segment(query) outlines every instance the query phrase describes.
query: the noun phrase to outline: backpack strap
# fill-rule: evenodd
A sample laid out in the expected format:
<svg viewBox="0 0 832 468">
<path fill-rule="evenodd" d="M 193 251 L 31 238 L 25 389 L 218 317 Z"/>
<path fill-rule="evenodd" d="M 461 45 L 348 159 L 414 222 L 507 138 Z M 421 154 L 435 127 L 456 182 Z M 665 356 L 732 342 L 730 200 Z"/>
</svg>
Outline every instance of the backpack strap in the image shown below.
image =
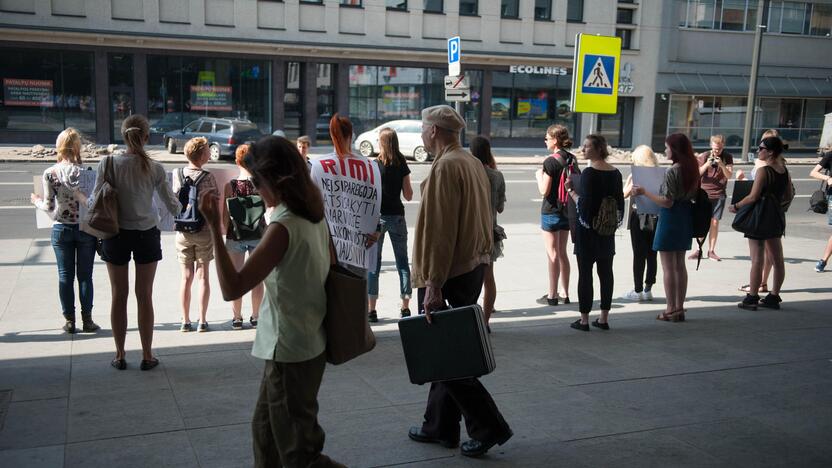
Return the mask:
<svg viewBox="0 0 832 468">
<path fill-rule="evenodd" d="M 200 183 L 203 178 L 205 178 L 208 172 L 203 170 L 200 170 L 200 172 L 195 179 L 191 179 L 193 180 L 193 185 L 196 186 Z"/>
<path fill-rule="evenodd" d="M 180 190 L 184 183 L 184 168 L 181 167 L 176 170 L 177 179 L 179 184 Z"/>
</svg>

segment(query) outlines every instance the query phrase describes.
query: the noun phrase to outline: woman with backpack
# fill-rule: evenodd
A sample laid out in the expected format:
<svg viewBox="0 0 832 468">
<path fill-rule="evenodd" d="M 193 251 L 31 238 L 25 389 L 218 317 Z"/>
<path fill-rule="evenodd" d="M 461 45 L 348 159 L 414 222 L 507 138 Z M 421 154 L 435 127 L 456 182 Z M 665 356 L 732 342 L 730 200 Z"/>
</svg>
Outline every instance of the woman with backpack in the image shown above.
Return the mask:
<svg viewBox="0 0 832 468">
<path fill-rule="evenodd" d="M 245 167 L 245 158 L 249 150 L 249 144 L 238 145 L 235 155 L 235 162 L 239 169 L 238 178 L 230 180 L 224 189 L 223 198 L 229 204 L 239 201 L 241 211 L 226 210 L 226 234 L 225 245 L 234 266 L 238 270 L 243 267 L 247 253 L 249 258 L 259 243 L 265 228 L 265 205 L 251 180 L 251 175 Z M 262 282 L 254 286 L 251 291 L 251 303 L 252 309 L 249 322 L 252 328 L 256 328 L 258 323 L 260 306 L 264 295 L 264 287 Z M 232 309 L 232 329 L 239 330 L 243 329 L 242 306 L 242 296 L 231 301 Z M 250 221 L 258 218 L 260 219 L 251 226 Z"/>
<path fill-rule="evenodd" d="M 630 237 L 633 254 L 633 269 L 634 289 L 623 295 L 622 299 L 637 301 L 649 301 L 653 299 L 651 288 L 656 281 L 657 269 L 657 253 L 653 248 L 654 235 L 658 219 L 657 215 L 646 213 L 638 213 L 635 199 L 631 195 L 633 184 L 631 173 L 624 184 L 624 198 L 630 199 L 627 227 L 630 233 Z M 658 167 L 658 161 L 650 146 L 640 145 L 632 153 L 632 166 L 651 167 Z"/>
<path fill-rule="evenodd" d="M 70 127 L 60 133 L 56 141 L 57 163 L 44 171 L 42 179 L 44 197 L 31 193 L 31 201 L 38 208 L 48 213 L 53 219 L 51 242 L 57 262 L 59 282 L 59 297 L 65 323 L 62 329 L 69 334 L 76 333 L 75 280 L 77 274 L 78 288 L 80 299 L 83 332 L 94 332 L 101 328 L 92 320 L 93 294 L 93 284 L 92 275 L 97 239 L 80 229 L 80 205 L 86 198 L 80 190 L 81 177 L 83 168 L 81 164 L 81 136 L 77 130 Z"/>
<path fill-rule="evenodd" d="M 251 174 L 250 180 L 268 206 L 273 207 L 271 219 L 257 247 L 239 270 L 222 244 L 219 209 L 216 195 L 207 192 L 201 195 L 200 205 L 213 236 L 218 277 L 224 300 L 238 298 L 264 281 L 266 296 L 251 354 L 264 361 L 264 371 L 251 425 L 255 467 L 282 467 L 343 467 L 322 453 L 325 435 L 317 420 L 318 406 L 317 396 L 326 366 L 326 335 L 323 323 L 327 308 L 325 285 L 331 263 L 330 238 L 324 216 L 324 206 L 320 190 L 312 183 L 306 162 L 291 142 L 281 137 L 267 136 L 252 145 L 243 162 Z"/>
<path fill-rule="evenodd" d="M 128 267 L 131 257 L 135 263 L 135 283 L 134 287 L 138 309 L 138 324 L 142 350 L 141 371 L 155 368 L 160 362 L 152 353 L 153 328 L 154 324 L 153 287 L 157 264 L 162 257 L 158 215 L 153 206 L 153 194 L 157 193 L 167 209 L 172 215 L 180 214 L 181 206 L 169 183 L 165 169 L 161 164 L 151 159 L 144 148 L 150 134 L 148 120 L 140 114 L 133 114 L 122 122 L 121 133 L 128 150 L 123 154 L 104 158 L 99 164 L 93 197 L 97 197 L 104 182 L 109 182 L 117 191 L 119 233 L 115 236 L 102 242 L 101 257 L 107 264 L 112 296 L 111 321 L 117 355 L 110 364 L 117 369 L 124 370 L 127 366 L 124 349 L 127 329 L 127 301 L 130 290 L 129 286 Z"/>
<path fill-rule="evenodd" d="M 492 153 L 489 140 L 482 136 L 477 136 L 470 141 L 470 150 L 473 155 L 482 162 L 490 183 L 491 209 L 493 220 L 493 241 L 491 257 L 491 261 L 485 268 L 483 283 L 483 309 L 485 321 L 488 330 L 490 333 L 489 320 L 494 311 L 494 306 L 496 299 L 496 284 L 494 274 L 494 262 L 503 255 L 503 241 L 506 237 L 504 229 L 497 224 L 497 214 L 503 212 L 506 200 L 505 180 L 502 174 L 496 167 L 496 162 Z"/>
<path fill-rule="evenodd" d="M 748 240 L 752 265 L 750 273 L 750 290 L 743 301 L 739 303 L 738 307 L 749 310 L 755 310 L 759 307 L 779 309 L 782 301 L 779 295 L 785 276 L 785 266 L 781 239 L 785 231 L 784 207 L 793 197 L 791 181 L 782 152 L 787 149 L 780 138 L 771 136 L 763 139 L 758 148 L 757 158 L 765 163 L 756 173 L 751 193 L 730 207 L 731 213 L 738 213 L 743 207 L 753 210 L 756 203 L 764 203 L 764 210 L 761 214 L 766 221 L 776 220 L 772 223 L 764 222 L 759 225 L 765 227 L 765 232 L 745 232 L 745 236 Z M 759 292 L 764 255 L 768 255 L 773 271 L 773 282 L 769 294 L 760 301 Z M 735 228 L 741 216 L 735 216 Z M 766 203 L 765 197 L 774 198 Z"/>
<path fill-rule="evenodd" d="M 553 153 L 544 160 L 543 167 L 536 171 L 536 179 L 539 192 L 543 197 L 541 212 L 541 228 L 546 250 L 549 281 L 548 293 L 536 300 L 539 305 L 557 306 L 561 298 L 565 304 L 570 304 L 569 295 L 570 263 L 567 254 L 567 246 L 570 230 L 568 196 L 564 185 L 571 174 L 580 172 L 574 156 L 567 150 L 573 146 L 567 128 L 562 125 L 552 125 L 547 130 L 545 140 L 547 149 Z M 558 289 L 559 280 L 563 289 L 563 297 L 559 296 Z"/>
<path fill-rule="evenodd" d="M 686 320 L 684 305 L 688 283 L 688 277 L 685 262 L 685 252 L 691 249 L 693 232 L 692 200 L 697 196 L 699 189 L 699 167 L 689 139 L 685 134 L 677 133 L 668 136 L 665 141 L 665 156 L 674 163 L 668 170 L 661 186 L 659 194 L 654 194 L 637 185 L 632 188 L 632 195 L 645 195 L 660 207 L 659 215 L 652 249 L 659 252 L 663 269 L 663 280 L 666 298 L 666 311 L 657 316 L 657 320 L 679 322 Z"/>
<path fill-rule="evenodd" d="M 814 167 L 809 176 L 822 181 L 821 188 L 825 188 L 825 192 L 827 211 L 826 210 L 828 224 L 832 226 L 832 197 L 832 148 L 828 151 L 823 153 L 822 157 L 818 164 Z M 814 270 L 819 273 L 823 272 L 832 253 L 832 234 L 828 240 L 822 256 L 817 262 Z"/>
<path fill-rule="evenodd" d="M 398 273 L 401 304 L 399 316 L 403 318 L 411 315 L 409 304 L 412 292 L 407 248 L 407 227 L 403 205 L 401 201 L 402 196 L 409 202 L 413 195 L 409 167 L 399 148 L 398 136 L 392 128 L 383 128 L 379 134 L 379 145 L 380 149 L 377 159 L 381 176 L 382 191 L 381 196 L 381 228 L 377 246 L 378 253 L 375 269 L 369 271 L 368 277 L 369 321 L 378 322 L 376 307 L 378 295 L 383 242 L 386 233 L 389 233 Z"/>
<path fill-rule="evenodd" d="M 577 221 L 574 251 L 577 259 L 579 274 L 578 286 L 579 308 L 582 317 L 570 325 L 574 329 L 588 332 L 590 328 L 589 317 L 594 296 L 592 275 L 593 265 L 597 265 L 597 270 L 600 283 L 600 317 L 592 322 L 592 326 L 609 331 L 608 317 L 611 306 L 614 283 L 613 270 L 613 260 L 615 253 L 615 232 L 623 217 L 624 205 L 622 175 L 615 167 L 606 162 L 608 156 L 607 141 L 600 135 L 591 134 L 586 137 L 583 147 L 585 157 L 590 160 L 590 165 L 581 173 L 578 187 L 574 190 L 572 180 L 568 179 L 565 184 L 565 189 L 577 205 Z"/>
</svg>

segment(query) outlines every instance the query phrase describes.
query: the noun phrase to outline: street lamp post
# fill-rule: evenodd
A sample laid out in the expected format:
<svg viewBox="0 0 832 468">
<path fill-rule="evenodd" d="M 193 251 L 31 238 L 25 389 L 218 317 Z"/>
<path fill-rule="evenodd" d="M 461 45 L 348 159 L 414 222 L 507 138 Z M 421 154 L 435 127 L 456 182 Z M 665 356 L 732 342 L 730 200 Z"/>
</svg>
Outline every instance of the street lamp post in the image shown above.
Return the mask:
<svg viewBox="0 0 832 468">
<path fill-rule="evenodd" d="M 748 155 L 752 138 L 756 96 L 756 89 L 763 32 L 766 27 L 767 12 L 769 4 L 769 0 L 758 0 L 756 20 L 755 35 L 748 95 L 741 157 L 743 162 L 748 162 Z"/>
</svg>

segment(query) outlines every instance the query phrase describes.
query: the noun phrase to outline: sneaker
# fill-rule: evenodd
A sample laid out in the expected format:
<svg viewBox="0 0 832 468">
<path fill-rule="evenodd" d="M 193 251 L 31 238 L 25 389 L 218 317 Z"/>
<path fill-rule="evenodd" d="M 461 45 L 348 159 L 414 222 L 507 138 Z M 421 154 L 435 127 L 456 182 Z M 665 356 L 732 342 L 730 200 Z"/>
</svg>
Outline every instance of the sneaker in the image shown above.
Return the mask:
<svg viewBox="0 0 832 468">
<path fill-rule="evenodd" d="M 77 332 L 76 331 L 75 321 L 69 320 L 67 320 L 65 324 L 62 328 L 65 332 L 69 334 L 73 334 Z"/>
<path fill-rule="evenodd" d="M 756 311 L 757 310 L 760 299 L 758 295 L 751 296 L 751 294 L 747 294 L 745 298 L 744 298 L 742 302 L 738 303 L 738 307 L 742 309 L 751 310 Z"/>
<path fill-rule="evenodd" d="M 200 322 L 198 326 L 198 332 L 205 332 L 209 331 L 209 330 L 207 322 Z"/>
<path fill-rule="evenodd" d="M 644 300 L 643 293 L 637 292 L 635 290 L 631 290 L 623 295 L 621 298 L 625 300 L 636 301 L 640 301 Z"/>
<path fill-rule="evenodd" d="M 645 301 L 652 301 L 653 299 L 653 295 L 651 291 L 649 290 L 644 290 L 642 293 L 642 300 Z"/>
<path fill-rule="evenodd" d="M 83 320 L 82 331 L 88 333 L 94 332 L 98 330 L 100 330 L 100 326 L 93 322 L 93 321 L 90 317 L 89 319 L 85 319 Z"/>
<path fill-rule="evenodd" d="M 411 311 L 408 309 L 410 308 L 405 308 L 401 309 L 401 318 L 410 317 L 411 315 Z"/>
<path fill-rule="evenodd" d="M 547 293 L 546 295 L 545 295 L 537 299 L 536 298 L 536 303 L 541 305 L 556 306 L 558 305 L 558 298 L 549 298 Z"/>
<path fill-rule="evenodd" d="M 368 314 L 368 321 L 371 323 L 376 323 L 380 320 L 378 320 L 377 311 L 375 310 L 371 310 Z"/>
<path fill-rule="evenodd" d="M 815 267 L 815 271 L 819 273 L 823 272 L 828 262 L 824 260 L 820 260 L 816 263 Z"/>
<path fill-rule="evenodd" d="M 243 322 L 242 318 L 237 318 L 239 319 L 232 319 L 232 329 L 237 330 L 242 330 L 243 328 Z"/>
<path fill-rule="evenodd" d="M 257 328 L 258 322 L 258 317 L 252 317 L 254 316 L 250 317 L 250 324 L 252 328 Z"/>
<path fill-rule="evenodd" d="M 571 326 L 570 327 L 577 330 L 588 332 L 590 331 L 590 327 L 588 323 L 586 324 L 582 324 L 580 319 L 579 319 L 569 325 Z"/>
<path fill-rule="evenodd" d="M 714 260 L 719 262 L 722 261 L 721 257 L 720 257 L 713 251 L 709 251 L 707 257 L 709 259 Z"/>
<path fill-rule="evenodd" d="M 700 250 L 695 250 L 697 251 L 693 251 L 688 257 L 687 256 L 688 260 L 696 260 L 698 259 L 701 252 Z"/>
<path fill-rule="evenodd" d="M 782 300 L 779 296 L 769 293 L 766 297 L 759 302 L 759 307 L 774 309 L 780 309 L 780 304 Z"/>
<path fill-rule="evenodd" d="M 191 322 L 183 322 L 180 327 L 180 332 L 189 332 L 193 331 L 193 327 Z"/>
</svg>

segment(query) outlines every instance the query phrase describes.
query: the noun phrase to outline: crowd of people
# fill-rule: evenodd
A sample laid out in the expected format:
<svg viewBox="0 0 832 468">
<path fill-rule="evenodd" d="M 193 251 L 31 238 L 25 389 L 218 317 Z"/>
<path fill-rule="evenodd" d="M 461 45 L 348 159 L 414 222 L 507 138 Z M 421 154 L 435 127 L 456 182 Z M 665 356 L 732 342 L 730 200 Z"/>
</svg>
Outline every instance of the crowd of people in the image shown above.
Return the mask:
<svg viewBox="0 0 832 468">
<path fill-rule="evenodd" d="M 162 165 L 152 160 L 144 149 L 150 135 L 147 120 L 139 114 L 126 117 L 121 128 L 127 151 L 101 160 L 90 198 L 80 188 L 80 134 L 69 128 L 57 139 L 58 162 L 43 173 L 44 197 L 32 194 L 32 202 L 53 216 L 52 242 L 59 271 L 59 296 L 68 334 L 76 332 L 74 281 L 78 278 L 83 332 L 94 332 L 100 328 L 92 319 L 93 296 L 92 269 L 96 249 L 107 266 L 112 296 L 110 315 L 116 351 L 111 366 L 126 370 L 125 339 L 127 330 L 128 262 L 135 261 L 135 291 L 142 351 L 140 370 L 150 370 L 160 364 L 152 349 L 154 319 L 153 282 L 162 253 L 158 214 L 153 207 L 154 194 L 174 217 L 176 250 L 181 272 L 180 301 L 182 332 L 193 331 L 190 313 L 192 283 L 197 282 L 198 332 L 208 331 L 209 267 L 213 259 L 223 299 L 231 303 L 232 329 L 243 329 L 242 296 L 250 292 L 252 309 L 249 323 L 256 331 L 252 354 L 266 362 L 252 425 L 256 466 L 343 466 L 323 455 L 324 433 L 317 421 L 317 395 L 326 365 L 325 282 L 333 262 L 368 280 L 368 322 L 378 322 L 377 305 L 384 239 L 389 235 L 399 280 L 400 318 L 411 316 L 410 299 L 416 287 L 417 310 L 429 322 L 434 311 L 476 304 L 482 293 L 484 318 L 489 331 L 497 293 L 493 265 L 502 255 L 506 232 L 497 222 L 506 202 L 506 183 L 497 166 L 487 137 L 472 138 L 469 152 L 459 144 L 465 120 L 449 106 L 433 106 L 422 111 L 422 141 L 434 160 L 420 188 L 421 197 L 410 257 L 403 199 L 413 199 L 411 173 L 393 129 L 381 130 L 378 158 L 374 161 L 351 152 L 353 128 L 348 118 L 334 114 L 329 127 L 335 151 L 317 159 L 308 158 L 309 138 L 292 142 L 273 135 L 238 148 L 235 160 L 240 174 L 222 187 L 204 166 L 209 157 L 207 140 L 195 137 L 184 146 L 188 164 L 174 171 L 171 185 Z M 694 238 L 694 206 L 703 190 L 709 202 L 708 258 L 717 262 L 716 241 L 734 163 L 719 134 L 711 138 L 711 150 L 697 156 L 685 134 L 672 134 L 665 139 L 665 156 L 670 162 L 659 191 L 653 193 L 608 163 L 608 144 L 601 135 L 589 134 L 582 143 L 583 170 L 570 150 L 572 142 L 567 128 L 555 124 L 546 130 L 545 145 L 551 152 L 535 175 L 542 201 L 540 222 L 546 255 L 549 291 L 536 301 L 545 306 L 569 305 L 570 236 L 578 269 L 579 318 L 570 325 L 579 331 L 608 330 L 614 285 L 615 233 L 625 219 L 633 252 L 633 288 L 624 299 L 650 302 L 658 275 L 657 258 L 661 259 L 666 308 L 656 319 L 671 322 L 684 322 L 688 281 L 686 257 Z M 740 309 L 780 308 L 780 292 L 785 274 L 781 238 L 785 229 L 784 213 L 794 194 L 783 155 L 787 147 L 778 136 L 766 133 L 760 142 L 755 170 L 747 175 L 738 170 L 737 179 L 754 178 L 750 194 L 727 208 L 738 217 L 767 226 L 745 229 L 752 264 Z M 413 441 L 457 447 L 467 456 L 480 456 L 513 434 L 487 390 L 477 378 L 431 383 L 423 423 L 407 433 Z M 119 231 L 103 241 L 85 232 L 83 211 L 92 205 L 105 183 L 117 189 Z M 649 147 L 639 146 L 633 153 L 633 166 L 658 167 L 658 158 Z M 828 183 L 832 155 L 826 155 L 811 175 Z M 593 269 L 600 282 L 600 315 L 590 323 L 594 293 Z M 832 236 L 816 269 L 822 272 L 832 252 Z M 460 418 L 464 418 L 471 439 L 460 444 Z M 640 210 L 647 201 L 659 206 L 658 215 Z M 770 290 L 766 286 L 766 265 L 774 272 Z"/>
</svg>

